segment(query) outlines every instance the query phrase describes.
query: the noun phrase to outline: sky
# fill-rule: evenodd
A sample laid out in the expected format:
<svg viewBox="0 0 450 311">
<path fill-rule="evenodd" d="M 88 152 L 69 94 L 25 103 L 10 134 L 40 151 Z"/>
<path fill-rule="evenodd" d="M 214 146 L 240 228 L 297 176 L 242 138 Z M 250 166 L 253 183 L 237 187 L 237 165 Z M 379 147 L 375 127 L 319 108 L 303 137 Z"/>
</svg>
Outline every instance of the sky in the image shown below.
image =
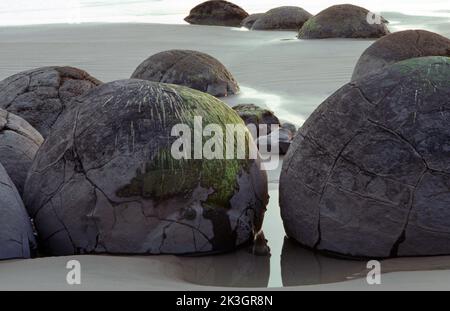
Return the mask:
<svg viewBox="0 0 450 311">
<path fill-rule="evenodd" d="M 195 0 L 0 0 L 0 25 L 16 25 L 62 23 L 97 22 L 135 22 L 158 23 L 183 23 L 183 17 L 187 15 L 190 9 L 203 1 Z M 392 11 L 415 15 L 425 15 L 450 16 L 450 0 L 349 0 L 345 1 L 321 0 L 235 0 L 234 2 L 250 13 L 264 12 L 271 8 L 283 5 L 293 5 L 302 7 L 314 14 L 334 4 L 349 3 L 363 6 L 374 12 Z"/>
</svg>

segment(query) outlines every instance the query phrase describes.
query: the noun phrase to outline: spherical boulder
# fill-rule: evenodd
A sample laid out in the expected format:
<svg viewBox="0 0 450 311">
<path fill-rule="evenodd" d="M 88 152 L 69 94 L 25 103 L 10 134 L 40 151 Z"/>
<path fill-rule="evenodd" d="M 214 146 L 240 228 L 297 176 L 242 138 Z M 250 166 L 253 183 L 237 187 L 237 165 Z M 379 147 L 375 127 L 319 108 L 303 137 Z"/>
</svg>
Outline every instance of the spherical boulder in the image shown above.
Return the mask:
<svg viewBox="0 0 450 311">
<path fill-rule="evenodd" d="M 70 67 L 45 67 L 23 72 L 16 74 L 0 82 L 0 107 L 9 111 L 23 118 L 28 122 L 46 138 L 56 120 L 70 105 L 71 100 L 75 97 L 83 94 L 87 91 L 102 83 L 87 73 L 79 69 Z"/>
<path fill-rule="evenodd" d="M 0 260 L 9 259 L 30 258 L 36 250 L 36 244 L 29 216 L 26 211 L 21 198 L 15 186 L 2 165 L 0 163 Z"/>
<path fill-rule="evenodd" d="M 251 29 L 256 20 L 264 15 L 264 13 L 254 13 L 256 14 L 251 14 L 243 20 L 242 21 L 240 26 L 243 27 L 248 28 L 246 29 Z"/>
<path fill-rule="evenodd" d="M 382 70 L 387 66 L 400 61 L 412 58 L 428 56 L 450 56 L 450 39 L 435 33 L 423 30 L 407 30 L 390 34 L 378 40 L 365 50 L 358 61 L 353 73 L 352 80 L 360 79 L 365 76 Z"/>
<path fill-rule="evenodd" d="M 0 162 L 6 170 L 20 193 L 22 193 L 26 178 L 30 167 L 36 153 L 43 141 L 43 137 L 34 128 L 21 118 L 2 109 L 0 109 Z"/>
<path fill-rule="evenodd" d="M 245 125 L 236 113 L 224 103 L 207 94 L 185 87 L 134 79 L 105 83 L 78 99 L 78 104 L 59 119 L 52 132 L 38 151 L 25 186 L 25 203 L 34 221 L 44 249 L 54 255 L 95 253 L 160 254 L 176 254 L 218 252 L 230 250 L 252 239 L 254 234 L 260 230 L 267 201 L 267 176 L 260 168 L 258 159 L 229 157 L 222 159 L 227 148 L 209 144 L 210 138 L 203 136 L 204 146 L 202 150 L 202 134 L 191 129 L 200 127 L 206 131 L 210 124 L 224 141 L 230 134 L 226 125 L 235 125 L 243 128 L 248 146 L 254 148 Z M 214 157 L 201 156 L 207 146 L 220 152 Z M 246 146 L 235 144 L 233 156 L 246 151 Z M 182 138 L 189 141 L 185 144 L 179 144 Z"/>
<path fill-rule="evenodd" d="M 191 10 L 189 16 L 185 17 L 185 21 L 191 24 L 204 25 L 223 26 L 236 27 L 240 27 L 241 23 L 249 14 L 244 10 L 240 7 L 230 2 L 221 0 L 210 0 L 202 3 L 198 5 Z"/>
<path fill-rule="evenodd" d="M 253 104 L 240 104 L 232 107 L 239 115 L 247 125 L 253 124 L 256 128 L 256 136 L 259 136 L 259 126 L 266 126 L 265 134 L 270 134 L 272 126 L 273 125 L 277 127 L 280 125 L 280 122 L 273 112 L 267 109 L 265 109 Z"/>
<path fill-rule="evenodd" d="M 368 17 L 370 13 L 367 9 L 349 4 L 344 4 L 342 5 L 337 5 L 327 8 L 308 20 L 299 31 L 298 38 L 303 39 L 345 38 L 380 38 L 390 33 L 386 25 L 387 21 L 381 17 L 379 23 L 369 23 L 370 19 Z"/>
<path fill-rule="evenodd" d="M 134 79 L 140 79 L 158 82 L 182 85 L 205 92 L 217 97 L 222 97 L 235 94 L 239 92 L 239 88 L 238 84 L 232 75 L 223 64 L 213 57 L 207 54 L 201 52 L 188 50 L 169 50 L 154 55 L 150 57 L 137 67 L 131 78 Z"/>
<path fill-rule="evenodd" d="M 285 158 L 280 180 L 280 207 L 285 229 L 288 236 L 309 247 L 342 255 L 361 257 L 388 257 L 450 254 L 450 211 L 448 207 L 450 200 L 450 126 L 450 101 L 450 57 L 424 57 L 402 61 L 387 67 L 381 72 L 345 85 L 318 107 L 298 132 Z"/>
<path fill-rule="evenodd" d="M 310 13 L 303 9 L 299 7 L 293 6 L 283 6 L 276 8 L 272 9 L 267 12 L 261 17 L 256 20 L 252 27 L 252 30 L 293 30 L 298 31 L 308 19 L 312 17 Z"/>
</svg>

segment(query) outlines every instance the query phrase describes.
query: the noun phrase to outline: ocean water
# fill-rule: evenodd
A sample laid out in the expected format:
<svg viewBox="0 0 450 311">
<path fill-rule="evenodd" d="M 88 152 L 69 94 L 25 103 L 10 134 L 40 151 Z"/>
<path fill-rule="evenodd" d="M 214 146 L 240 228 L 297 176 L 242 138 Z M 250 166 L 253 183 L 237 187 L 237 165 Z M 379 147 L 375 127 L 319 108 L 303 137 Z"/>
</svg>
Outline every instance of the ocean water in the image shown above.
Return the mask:
<svg viewBox="0 0 450 311">
<path fill-rule="evenodd" d="M 39 0 L 0 0 L 0 25 L 19 25 L 67 23 L 105 22 L 124 23 L 164 23 L 177 24 L 184 23 L 183 19 L 188 13 L 190 9 L 203 0 L 77 0 Z M 370 0 L 336 1 L 328 0 L 235 0 L 234 3 L 240 5 L 250 13 L 264 12 L 271 8 L 283 5 L 298 5 L 315 14 L 331 5 L 349 2 L 353 4 L 363 6 L 374 12 L 384 12 L 389 11 L 412 15 L 444 17 L 450 17 L 450 2 L 446 0 L 430 0 L 426 1 L 420 0 L 380 0 L 376 1 Z"/>
</svg>

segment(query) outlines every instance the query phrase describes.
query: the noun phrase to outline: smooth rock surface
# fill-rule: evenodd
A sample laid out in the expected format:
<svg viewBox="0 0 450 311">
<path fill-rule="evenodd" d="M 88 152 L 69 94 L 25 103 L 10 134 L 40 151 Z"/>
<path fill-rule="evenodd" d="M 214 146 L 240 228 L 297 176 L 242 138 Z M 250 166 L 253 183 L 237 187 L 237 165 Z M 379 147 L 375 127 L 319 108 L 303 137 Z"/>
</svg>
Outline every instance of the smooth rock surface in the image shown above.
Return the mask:
<svg viewBox="0 0 450 311">
<path fill-rule="evenodd" d="M 238 84 L 232 75 L 223 64 L 213 57 L 207 54 L 201 52 L 189 50 L 169 50 L 154 55 L 150 57 L 137 67 L 131 78 L 174 84 L 182 85 L 205 92 L 217 97 L 222 97 L 235 94 L 239 92 L 239 88 Z"/>
<path fill-rule="evenodd" d="M 0 107 L 23 118 L 42 134 L 44 138 L 48 135 L 53 125 L 61 114 L 70 106 L 70 102 L 73 98 L 83 94 L 101 83 L 84 71 L 76 68 L 68 67 L 43 67 L 16 74 L 0 82 Z"/>
<path fill-rule="evenodd" d="M 244 10 L 240 7 L 230 2 L 221 0 L 210 0 L 212 1 L 207 1 L 198 5 L 191 10 L 189 16 L 185 17 L 185 21 L 191 24 L 221 26 L 240 27 L 241 23 L 249 14 Z"/>
<path fill-rule="evenodd" d="M 256 20 L 264 15 L 264 13 L 254 13 L 256 14 L 251 14 L 243 20 L 242 19 L 241 26 L 242 27 L 244 27 L 248 29 L 251 29 Z"/>
<path fill-rule="evenodd" d="M 195 116 L 203 116 L 203 125 L 216 124 L 224 128 L 226 124 L 238 124 L 245 129 L 245 125 L 236 113 L 224 103 L 209 95 L 184 87 L 140 80 L 122 80 L 105 84 L 78 99 L 76 107 L 60 118 L 53 131 L 39 150 L 26 183 L 25 203 L 35 222 L 44 250 L 54 255 L 97 253 L 158 254 L 176 254 L 217 252 L 230 250 L 253 239 L 253 235 L 260 230 L 268 198 L 266 173 L 259 168 L 259 160 L 206 160 L 173 159 L 171 150 L 178 137 L 171 135 L 173 126 L 183 124 L 192 129 Z M 248 140 L 251 134 L 246 132 Z"/>
<path fill-rule="evenodd" d="M 387 21 L 383 18 L 380 18 L 380 23 L 369 24 L 367 16 L 371 13 L 366 9 L 358 6 L 347 4 L 342 4 L 329 7 L 308 20 L 299 31 L 298 39 L 313 39 L 336 38 L 380 38 L 390 33 L 386 25 Z"/>
<path fill-rule="evenodd" d="M 425 57 L 406 60 L 387 67 L 384 71 L 345 85 L 318 107 L 298 132 L 285 158 L 280 181 L 280 206 L 285 228 L 288 236 L 309 247 L 345 255 L 360 257 L 385 257 L 450 254 L 450 212 L 448 208 L 450 200 L 450 150 L 449 103 L 450 89 L 450 57 Z"/>
<path fill-rule="evenodd" d="M 0 163 L 0 260 L 9 259 L 30 258 L 36 250 L 36 242 L 34 237 L 30 219 L 28 215 L 18 192 L 12 181 L 4 168 Z"/>
<path fill-rule="evenodd" d="M 275 8 L 268 11 L 261 17 L 256 20 L 252 27 L 252 30 L 292 30 L 299 31 L 300 29 L 307 20 L 312 17 L 312 14 L 303 9 L 299 7 L 293 6 L 284 6 Z"/>
<path fill-rule="evenodd" d="M 359 59 L 356 65 L 353 73 L 352 80 L 357 80 L 367 75 L 375 73 L 382 70 L 387 66 L 400 61 L 412 58 L 430 56 L 450 56 L 450 39 L 435 33 L 423 30 L 407 30 L 390 34 L 378 40 L 365 50 Z"/>
<path fill-rule="evenodd" d="M 22 193 L 26 178 L 30 167 L 37 151 L 43 142 L 43 138 L 40 133 L 35 130 L 28 122 L 17 116 L 2 109 L 0 109 L 0 162 L 6 170 L 19 192 Z"/>
</svg>

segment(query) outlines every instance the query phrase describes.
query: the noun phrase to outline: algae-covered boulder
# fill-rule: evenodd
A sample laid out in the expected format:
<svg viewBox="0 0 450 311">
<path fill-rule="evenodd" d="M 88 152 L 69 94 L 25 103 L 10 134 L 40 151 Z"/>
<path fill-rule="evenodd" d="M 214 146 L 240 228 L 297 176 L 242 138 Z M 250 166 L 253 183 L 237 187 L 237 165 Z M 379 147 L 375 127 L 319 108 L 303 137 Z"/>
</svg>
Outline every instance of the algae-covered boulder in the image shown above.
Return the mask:
<svg viewBox="0 0 450 311">
<path fill-rule="evenodd" d="M 293 6 L 283 6 L 281 7 L 275 8 L 268 11 L 261 17 L 256 20 L 252 27 L 252 30 L 293 30 L 298 31 L 308 19 L 312 17 L 310 13 L 303 9 L 299 7 Z"/>
<path fill-rule="evenodd" d="M 141 64 L 138 67 L 132 75 L 132 79 L 140 79 L 152 81 L 182 85 L 208 93 L 214 96 L 221 97 L 235 94 L 239 92 L 239 88 L 238 84 L 232 75 L 223 64 L 213 57 L 207 54 L 201 52 L 189 50 L 171 50 L 158 53 L 150 57 Z"/>
<path fill-rule="evenodd" d="M 256 128 L 256 133 L 259 137 L 259 126 L 266 126 L 266 134 L 270 134 L 272 126 L 273 125 L 277 127 L 280 125 L 280 122 L 273 112 L 253 104 L 240 104 L 233 107 L 233 108 L 239 115 L 247 125 L 253 124 Z"/>
<path fill-rule="evenodd" d="M 249 14 L 244 10 L 240 7 L 230 2 L 221 0 L 210 0 L 202 3 L 198 5 L 191 10 L 189 16 L 185 17 L 185 21 L 191 24 L 204 25 L 223 26 L 236 27 L 240 27 L 241 23 Z"/>
<path fill-rule="evenodd" d="M 382 70 L 387 66 L 400 61 L 412 58 L 431 56 L 450 56 L 450 39 L 435 33 L 423 30 L 407 30 L 390 34 L 378 40 L 365 50 L 359 59 L 353 73 L 352 80 L 355 80 Z"/>
<path fill-rule="evenodd" d="M 250 159 L 248 150 L 255 149 L 245 125 L 236 113 L 224 103 L 209 95 L 189 88 L 140 80 L 122 80 L 102 85 L 79 98 L 75 109 L 70 110 L 61 117 L 37 154 L 26 183 L 25 201 L 46 251 L 54 255 L 94 253 L 173 254 L 216 252 L 230 250 L 252 239 L 254 234 L 260 230 L 267 201 L 267 176 L 260 168 L 258 160 Z M 233 131 L 227 129 L 226 124 L 236 125 L 242 129 L 249 147 L 237 143 L 230 149 L 210 144 L 212 137 L 219 137 L 218 141 L 233 137 Z M 208 125 L 218 133 L 204 136 L 192 128 L 208 129 Z M 202 140 L 206 150 L 219 150 L 214 158 L 202 151 Z M 228 149 L 234 157 L 221 159 Z M 240 154 L 247 155 L 242 160 L 235 157 Z M 178 144 L 187 138 L 188 144 Z"/>
<path fill-rule="evenodd" d="M 386 25 L 387 21 L 383 18 L 380 18 L 380 22 L 372 22 L 368 17 L 371 12 L 364 8 L 348 4 L 343 4 L 330 7 L 322 11 L 305 22 L 302 28 L 300 29 L 298 37 L 301 39 L 313 39 L 336 38 L 380 38 L 390 33 Z"/>
<path fill-rule="evenodd" d="M 84 71 L 76 68 L 68 67 L 45 67 L 18 73 L 0 82 L 0 107 L 23 118 L 42 134 L 45 139 L 57 119 L 70 105 L 70 103 L 73 98 L 83 94 L 101 83 Z"/>
<path fill-rule="evenodd" d="M 36 244 L 30 220 L 24 206 L 19 194 L 3 166 L 0 163 L 0 260 L 8 259 L 29 258 L 36 251 Z"/>
<path fill-rule="evenodd" d="M 248 29 L 251 29 L 256 20 L 264 15 L 264 13 L 254 13 L 256 14 L 251 14 L 243 20 L 242 19 L 241 26 L 242 27 L 244 27 Z"/>
<path fill-rule="evenodd" d="M 345 85 L 318 107 L 297 133 L 285 159 L 280 180 L 280 206 L 285 228 L 288 236 L 309 247 L 350 256 L 385 257 L 450 254 L 450 205 L 450 129 L 449 125 L 450 117 L 450 57 L 424 57 L 402 61 L 388 67 L 381 72 Z"/>
<path fill-rule="evenodd" d="M 22 193 L 27 175 L 35 155 L 43 140 L 42 136 L 34 128 L 21 118 L 2 109 L 0 109 L 0 161 L 20 193 Z"/>
</svg>

